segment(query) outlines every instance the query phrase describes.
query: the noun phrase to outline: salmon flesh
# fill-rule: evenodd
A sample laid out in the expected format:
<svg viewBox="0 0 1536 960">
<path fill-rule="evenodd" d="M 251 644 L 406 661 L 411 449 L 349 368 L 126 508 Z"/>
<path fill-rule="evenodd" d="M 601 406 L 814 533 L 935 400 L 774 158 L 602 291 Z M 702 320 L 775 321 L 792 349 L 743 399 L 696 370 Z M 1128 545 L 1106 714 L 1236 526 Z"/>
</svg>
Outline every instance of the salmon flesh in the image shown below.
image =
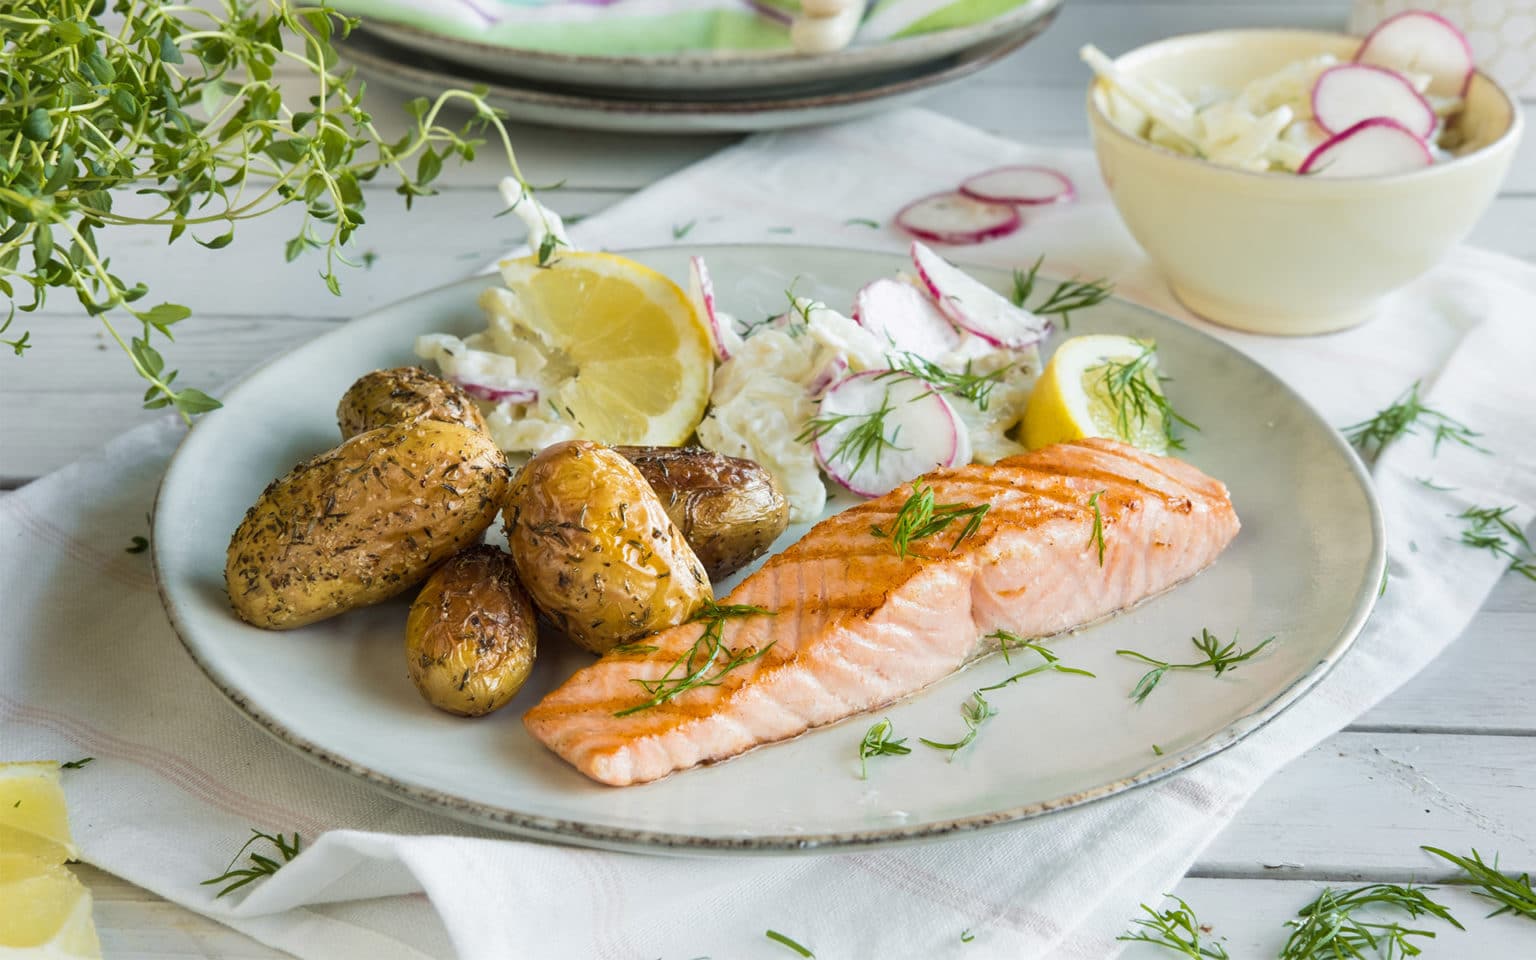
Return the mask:
<svg viewBox="0 0 1536 960">
<path fill-rule="evenodd" d="M 746 612 L 670 628 L 581 669 L 524 715 L 531 734 L 590 778 L 616 787 L 650 781 L 889 704 L 945 677 L 993 648 L 985 636 L 1002 629 L 1022 637 L 1046 637 L 1098 620 L 1170 588 L 1210 566 L 1240 527 L 1225 486 L 1186 463 L 1099 438 L 1043 448 L 995 463 L 938 470 L 923 478 L 940 504 L 990 505 L 975 532 L 957 543 L 964 519 L 931 536 L 910 541 L 906 558 L 872 528 L 888 531 L 913 491 L 911 484 L 827 518 L 741 583 L 722 603 L 762 608 L 772 615 Z M 711 684 L 691 684 L 668 700 L 677 678 L 694 673 Z"/>
</svg>

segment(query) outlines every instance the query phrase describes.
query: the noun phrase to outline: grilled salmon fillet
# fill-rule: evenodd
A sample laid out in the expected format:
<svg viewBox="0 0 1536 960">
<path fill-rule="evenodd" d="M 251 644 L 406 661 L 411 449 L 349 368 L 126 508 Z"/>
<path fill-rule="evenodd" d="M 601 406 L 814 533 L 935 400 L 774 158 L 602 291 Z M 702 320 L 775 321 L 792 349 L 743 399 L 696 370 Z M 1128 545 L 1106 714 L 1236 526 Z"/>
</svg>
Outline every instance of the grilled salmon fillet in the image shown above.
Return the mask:
<svg viewBox="0 0 1536 960">
<path fill-rule="evenodd" d="M 1180 460 L 1152 455 L 1112 440 L 1090 439 L 1053 446 L 998 462 L 935 471 L 924 478 L 938 503 L 991 504 L 978 529 L 951 549 L 964 521 L 910 544 L 906 558 L 871 528 L 888 529 L 913 491 L 910 484 L 823 521 L 739 585 L 724 602 L 773 611 L 681 625 L 658 633 L 630 652 L 621 649 L 578 671 L 523 717 L 531 734 L 590 778 L 609 785 L 637 784 L 799 734 L 911 695 L 992 648 L 984 636 L 1002 628 L 1024 637 L 1044 637 L 1095 621 L 1168 589 L 1212 564 L 1240 528 L 1224 485 Z M 696 686 L 667 701 L 633 710 L 658 698 L 637 680 L 656 681 L 694 649 L 702 666 L 712 646 L 711 627 L 724 647 L 714 664 L 747 660 L 719 676 L 717 685 Z M 1094 532 L 1096 504 L 1103 542 Z"/>
</svg>

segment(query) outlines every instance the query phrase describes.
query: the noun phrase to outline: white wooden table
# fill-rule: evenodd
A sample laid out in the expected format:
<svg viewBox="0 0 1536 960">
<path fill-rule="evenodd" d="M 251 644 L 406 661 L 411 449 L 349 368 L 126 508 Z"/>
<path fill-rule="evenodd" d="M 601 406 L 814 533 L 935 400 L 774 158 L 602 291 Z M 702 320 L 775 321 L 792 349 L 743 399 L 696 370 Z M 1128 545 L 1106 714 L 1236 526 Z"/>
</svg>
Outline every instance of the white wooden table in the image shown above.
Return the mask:
<svg viewBox="0 0 1536 960">
<path fill-rule="evenodd" d="M 1211 845 L 1176 889 L 1227 942 L 1235 959 L 1274 956 L 1283 937 L 1282 922 L 1326 884 L 1425 880 L 1448 875 L 1417 850 L 1420 843 L 1501 854 L 1505 868 L 1536 870 L 1536 583 L 1507 575 L 1466 633 L 1440 660 L 1386 702 L 1281 772 Z M 282 216 L 242 225 L 236 243 L 217 253 L 183 242 L 167 257 L 161 233 L 146 233 L 113 250 L 117 269 L 194 308 L 171 354 L 184 382 L 216 386 L 366 310 L 460 277 L 517 243 L 514 218 L 490 219 L 500 204 L 490 186 L 500 174 L 489 150 L 480 164 L 446 173 L 440 194 L 407 215 L 387 187 L 370 189 L 361 247 L 376 254 L 374 267 L 344 275 L 342 297 L 330 297 L 307 263 L 284 266 L 280 249 L 294 222 Z M 1286 24 L 1336 29 L 1344 22 L 1348 0 L 1160 0 L 1071 0 L 1049 33 L 996 67 L 928 101 L 928 106 L 1008 137 L 1044 144 L 1086 144 L 1081 107 L 1086 76 L 1074 51 L 1090 40 L 1112 53 L 1170 34 L 1227 26 Z M 153 416 L 137 408 L 142 388 L 99 327 L 57 298 L 31 325 L 35 347 L 24 361 L 0 360 L 0 488 L 14 488 L 69 462 L 110 437 Z M 731 138 L 622 137 L 521 128 L 513 134 L 532 181 L 568 180 L 555 202 L 565 214 L 590 214 L 730 142 Z M 281 955 L 98 870 L 78 868 L 98 898 L 96 916 L 106 953 L 115 960 L 180 957 L 269 958 Z M 1536 262 L 1536 135 L 1529 136 L 1505 190 L 1474 234 L 1471 242 Z M 1536 923 L 1509 916 L 1483 921 L 1483 904 L 1460 890 L 1444 893 L 1470 931 L 1430 944 L 1429 957 L 1536 958 Z M 398 100 L 380 95 L 370 105 L 380 119 L 398 113 Z M 1150 948 L 1132 948 L 1127 957 L 1167 956 Z"/>
</svg>

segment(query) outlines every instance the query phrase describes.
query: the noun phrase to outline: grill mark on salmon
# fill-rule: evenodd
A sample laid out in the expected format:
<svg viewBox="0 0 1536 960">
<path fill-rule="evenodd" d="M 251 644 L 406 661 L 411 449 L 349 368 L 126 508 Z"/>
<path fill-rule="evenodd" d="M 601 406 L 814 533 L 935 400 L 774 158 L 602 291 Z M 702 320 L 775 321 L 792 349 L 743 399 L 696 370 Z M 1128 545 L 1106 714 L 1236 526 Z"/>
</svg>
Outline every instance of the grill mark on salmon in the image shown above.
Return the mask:
<svg viewBox="0 0 1536 960">
<path fill-rule="evenodd" d="M 682 624 L 646 639 L 656 652 L 609 655 L 578 671 L 523 717 L 530 733 L 584 774 L 605 784 L 626 785 L 654 780 L 704 762 L 717 761 L 907 697 L 995 648 L 982 637 L 1001 628 L 1023 636 L 1048 636 L 1101 619 L 1189 579 L 1213 562 L 1239 529 L 1225 486 L 1182 461 L 1150 455 L 1114 441 L 1094 439 L 1054 446 L 996 463 L 936 471 L 925 478 L 938 502 L 990 503 L 978 531 L 950 550 L 961 524 L 909 545 L 909 557 L 898 557 L 890 540 L 872 535 L 871 525 L 887 530 L 911 492 L 910 484 L 824 521 L 741 583 L 724 602 L 764 607 L 777 613 L 724 620 L 721 640 L 731 651 L 766 650 L 762 657 L 665 703 L 619 718 L 613 714 L 651 699 L 636 679 L 657 680 L 702 637 L 704 624 Z M 1089 499 L 1098 491 L 1105 550 L 1100 564 Z"/>
</svg>

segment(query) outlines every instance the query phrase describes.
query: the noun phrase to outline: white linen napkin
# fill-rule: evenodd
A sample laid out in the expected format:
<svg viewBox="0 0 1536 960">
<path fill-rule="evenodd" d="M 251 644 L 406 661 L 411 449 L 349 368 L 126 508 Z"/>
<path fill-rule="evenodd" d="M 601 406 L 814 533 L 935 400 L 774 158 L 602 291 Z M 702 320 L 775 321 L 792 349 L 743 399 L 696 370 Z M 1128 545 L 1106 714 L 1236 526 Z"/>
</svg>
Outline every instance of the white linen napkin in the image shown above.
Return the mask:
<svg viewBox="0 0 1536 960">
<path fill-rule="evenodd" d="M 1536 267 L 1505 257 L 1462 248 L 1428 276 L 1388 300 L 1371 323 L 1334 337 L 1286 340 L 1236 334 L 1190 320 L 1269 365 L 1340 425 L 1368 417 L 1421 377 L 1428 402 L 1479 430 L 1495 457 L 1417 436 L 1392 445 L 1374 468 L 1389 535 L 1391 580 L 1374 616 L 1350 654 L 1311 695 L 1245 741 L 1188 771 L 1139 790 L 1042 820 L 927 845 L 842 854 L 690 860 L 600 852 L 512 840 L 404 806 L 339 773 L 314 766 L 269 739 L 228 705 L 188 658 L 164 621 L 146 555 L 124 552 L 133 536 L 146 534 L 145 512 L 181 430 L 170 420 L 132 433 L 92 456 L 0 500 L 0 759 L 97 757 L 65 780 L 76 835 L 89 862 L 303 958 L 787 957 L 763 932 L 779 928 L 825 957 L 1096 958 L 1110 956 L 1139 902 L 1156 902 L 1265 778 L 1408 680 L 1459 635 L 1507 564 L 1459 544 L 1456 514 L 1469 505 L 1513 505 L 1522 525 L 1536 508 L 1536 449 L 1528 417 L 1536 402 L 1528 359 L 1536 350 Z M 904 203 L 994 165 L 1028 160 L 1068 171 L 1081 189 L 1078 203 L 1027 214 L 1027 227 L 1007 240 L 954 251 L 961 259 L 1017 267 L 1044 251 L 1053 272 L 1115 277 L 1119 294 L 1186 318 L 1121 228 L 1086 151 L 1034 150 L 916 110 L 842 126 L 754 137 L 656 185 L 575 229 L 582 245 L 628 247 L 674 243 L 673 226 L 694 222 L 683 243 L 776 241 L 900 249 L 898 233 L 853 222 L 867 217 L 886 224 Z M 306 851 L 274 876 L 222 901 L 198 881 L 216 875 L 252 828 L 305 835 Z M 1414 480 L 1428 475 L 1455 492 L 1432 491 Z"/>
</svg>

